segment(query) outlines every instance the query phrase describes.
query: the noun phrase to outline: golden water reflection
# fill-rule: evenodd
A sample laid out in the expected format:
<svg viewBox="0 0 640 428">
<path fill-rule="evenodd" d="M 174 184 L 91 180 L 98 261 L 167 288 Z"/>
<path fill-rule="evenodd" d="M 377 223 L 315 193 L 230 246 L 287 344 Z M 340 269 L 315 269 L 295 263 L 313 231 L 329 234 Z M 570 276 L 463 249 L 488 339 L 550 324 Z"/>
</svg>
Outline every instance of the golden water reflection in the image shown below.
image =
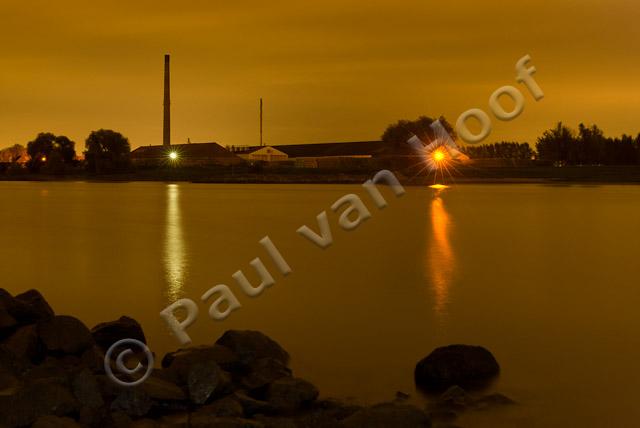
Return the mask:
<svg viewBox="0 0 640 428">
<path fill-rule="evenodd" d="M 437 317 L 442 318 L 447 314 L 447 308 L 449 301 L 449 296 L 455 264 L 455 256 L 451 246 L 450 237 L 451 221 L 441 196 L 444 189 L 436 189 L 434 193 L 430 208 L 432 229 L 432 236 L 428 247 L 427 260 L 427 274 L 430 280 L 435 301 L 434 306 L 434 311 Z"/>
<path fill-rule="evenodd" d="M 165 227 L 164 250 L 164 267 L 165 279 L 167 286 L 167 295 L 171 301 L 179 299 L 183 294 L 185 276 L 187 260 L 182 224 L 180 204 L 179 198 L 180 192 L 180 187 L 176 184 L 168 184 L 166 191 L 166 214 Z"/>
</svg>

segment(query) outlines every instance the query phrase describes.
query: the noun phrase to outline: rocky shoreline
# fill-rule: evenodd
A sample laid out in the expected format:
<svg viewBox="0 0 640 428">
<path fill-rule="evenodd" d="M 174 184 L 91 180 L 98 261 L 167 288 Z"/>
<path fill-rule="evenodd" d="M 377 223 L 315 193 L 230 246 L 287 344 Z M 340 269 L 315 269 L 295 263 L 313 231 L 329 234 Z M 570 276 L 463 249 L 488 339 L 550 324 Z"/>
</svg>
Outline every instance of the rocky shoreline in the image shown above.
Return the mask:
<svg viewBox="0 0 640 428">
<path fill-rule="evenodd" d="M 309 382 L 294 376 L 288 365 L 289 355 L 278 343 L 258 331 L 226 331 L 214 344 L 183 349 L 167 354 L 144 382 L 136 386 L 119 386 L 105 373 L 104 356 L 109 346 L 121 339 L 134 339 L 146 343 L 144 332 L 136 321 L 127 317 L 97 325 L 91 330 L 75 317 L 56 314 L 40 293 L 34 290 L 15 296 L 0 288 L 0 428 L 28 427 L 47 428 L 85 427 L 142 428 L 152 427 L 291 428 L 318 428 L 455 427 L 454 423 L 459 413 L 513 404 L 511 400 L 499 394 L 474 397 L 459 386 L 471 387 L 489 381 L 497 375 L 499 367 L 491 354 L 483 348 L 461 345 L 439 348 L 417 364 L 416 383 L 433 391 L 433 398 L 424 409 L 408 403 L 408 395 L 399 392 L 393 401 L 370 406 L 360 406 L 332 399 L 321 398 L 318 389 Z"/>
</svg>

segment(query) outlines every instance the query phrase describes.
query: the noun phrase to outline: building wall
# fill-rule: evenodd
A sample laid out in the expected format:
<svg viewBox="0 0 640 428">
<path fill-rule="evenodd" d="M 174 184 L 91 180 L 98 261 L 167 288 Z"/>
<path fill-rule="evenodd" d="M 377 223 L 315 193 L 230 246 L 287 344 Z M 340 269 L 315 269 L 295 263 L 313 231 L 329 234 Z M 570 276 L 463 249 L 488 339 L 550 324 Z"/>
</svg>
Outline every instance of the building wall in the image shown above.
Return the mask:
<svg viewBox="0 0 640 428">
<path fill-rule="evenodd" d="M 288 160 L 288 156 L 287 154 L 272 147 L 267 146 L 249 153 L 237 153 L 238 156 L 248 161 L 280 162 Z"/>
</svg>

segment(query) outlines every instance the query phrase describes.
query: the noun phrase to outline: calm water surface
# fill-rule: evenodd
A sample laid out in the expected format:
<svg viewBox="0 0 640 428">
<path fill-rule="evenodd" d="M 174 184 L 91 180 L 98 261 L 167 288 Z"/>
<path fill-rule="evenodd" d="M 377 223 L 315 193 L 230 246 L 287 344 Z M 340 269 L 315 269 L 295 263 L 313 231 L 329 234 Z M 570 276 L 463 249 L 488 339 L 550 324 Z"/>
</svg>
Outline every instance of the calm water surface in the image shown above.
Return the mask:
<svg viewBox="0 0 640 428">
<path fill-rule="evenodd" d="M 459 422 L 465 427 L 632 427 L 639 420 L 640 302 L 640 257 L 637 250 L 640 233 L 640 186 L 461 185 L 439 191 L 427 188 L 408 188 L 405 196 L 397 199 L 385 192 L 390 206 L 379 211 L 358 185 L 232 185 L 140 183 L 0 183 L 0 258 L 1 286 L 16 294 L 32 287 L 41 290 L 58 313 L 77 315 L 89 326 L 127 314 L 141 321 L 153 350 L 159 355 L 180 346 L 159 319 L 158 312 L 180 296 L 198 300 L 207 289 L 221 282 L 232 286 L 243 306 L 222 323 L 206 318 L 207 306 L 201 305 L 201 318 L 188 330 L 196 344 L 211 343 L 226 329 L 260 329 L 277 340 L 291 353 L 294 372 L 318 385 L 325 396 L 352 397 L 367 403 L 391 399 L 398 390 L 413 393 L 413 365 L 436 346 L 454 343 L 481 344 L 492 350 L 504 369 L 494 388 L 522 403 L 510 411 L 471 415 Z M 247 263 L 257 256 L 269 260 L 258 241 L 269 234 L 294 271 L 284 279 L 271 267 L 277 283 L 256 299 L 244 296 L 230 276 L 241 268 L 253 282 L 257 278 Z M 372 217 L 351 233 L 340 229 L 329 205 L 345 193 L 359 193 L 371 211 Z M 317 230 L 315 216 L 327 209 L 335 243 L 324 251 L 294 233 L 304 223 Z"/>
</svg>

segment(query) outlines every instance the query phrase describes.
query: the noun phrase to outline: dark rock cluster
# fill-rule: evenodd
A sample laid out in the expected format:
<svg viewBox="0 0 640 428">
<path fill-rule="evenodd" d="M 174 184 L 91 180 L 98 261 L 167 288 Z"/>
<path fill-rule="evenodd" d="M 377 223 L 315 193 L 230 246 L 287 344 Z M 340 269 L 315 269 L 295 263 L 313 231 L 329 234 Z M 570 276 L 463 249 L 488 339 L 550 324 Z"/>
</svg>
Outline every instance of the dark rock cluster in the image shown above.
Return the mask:
<svg viewBox="0 0 640 428">
<path fill-rule="evenodd" d="M 258 331 L 227 331 L 212 345 L 190 347 L 167 354 L 144 382 L 136 386 L 119 386 L 105 373 L 104 356 L 112 344 L 122 339 L 134 339 L 146 343 L 144 332 L 136 321 L 127 317 L 98 325 L 90 330 L 76 318 L 55 313 L 40 293 L 34 290 L 15 296 L 0 288 L 0 428 L 28 427 L 45 428 L 99 427 L 116 428 L 190 427 L 253 428 L 396 428 L 449 427 L 459 412 L 511 403 L 506 397 L 496 395 L 473 399 L 458 386 L 448 390 L 424 410 L 408 403 L 408 394 L 398 393 L 395 401 L 364 407 L 329 399 L 319 399 L 318 389 L 309 382 L 294 376 L 288 365 L 290 355 L 277 343 Z"/>
</svg>

